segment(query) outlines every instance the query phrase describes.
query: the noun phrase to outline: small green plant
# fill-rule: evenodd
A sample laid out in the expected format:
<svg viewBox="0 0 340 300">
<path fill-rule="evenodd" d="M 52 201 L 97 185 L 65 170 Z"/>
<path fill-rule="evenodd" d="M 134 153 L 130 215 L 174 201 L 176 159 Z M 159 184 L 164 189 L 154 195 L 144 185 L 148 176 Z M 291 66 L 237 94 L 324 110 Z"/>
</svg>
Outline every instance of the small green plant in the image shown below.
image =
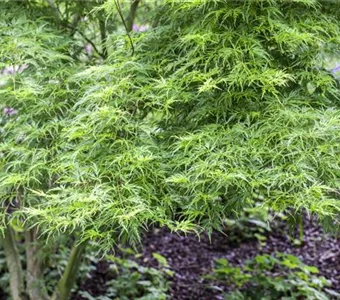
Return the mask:
<svg viewBox="0 0 340 300">
<path fill-rule="evenodd" d="M 105 295 L 95 297 L 84 291 L 78 292 L 84 299 L 93 300 L 117 299 L 122 300 L 134 299 L 145 300 L 161 300 L 167 299 L 167 292 L 169 287 L 167 278 L 173 274 L 169 267 L 165 258 L 158 253 L 154 253 L 154 257 L 159 263 L 159 269 L 141 266 L 136 262 L 130 259 L 123 257 L 123 258 L 112 256 L 108 257 L 111 262 L 110 266 L 112 271 L 114 274 L 114 278 L 106 283 L 107 288 Z"/>
<path fill-rule="evenodd" d="M 270 222 L 273 218 L 270 214 L 268 209 L 259 206 L 254 208 L 246 208 L 234 218 L 230 218 L 225 219 L 225 232 L 228 236 L 228 240 L 236 244 L 242 243 L 246 240 L 258 240 L 260 247 L 265 246 L 266 236 L 267 232 L 271 231 Z"/>
<path fill-rule="evenodd" d="M 208 278 L 222 280 L 234 286 L 234 291 L 226 295 L 225 299 L 317 299 L 321 300 L 326 299 L 330 299 L 330 296 L 340 296 L 335 291 L 328 289 L 330 282 L 324 277 L 317 275 L 319 271 L 316 267 L 306 265 L 296 256 L 282 253 L 278 253 L 274 256 L 267 254 L 257 256 L 252 260 L 246 261 L 244 267 L 234 267 L 225 259 L 217 259 L 213 274 Z"/>
</svg>

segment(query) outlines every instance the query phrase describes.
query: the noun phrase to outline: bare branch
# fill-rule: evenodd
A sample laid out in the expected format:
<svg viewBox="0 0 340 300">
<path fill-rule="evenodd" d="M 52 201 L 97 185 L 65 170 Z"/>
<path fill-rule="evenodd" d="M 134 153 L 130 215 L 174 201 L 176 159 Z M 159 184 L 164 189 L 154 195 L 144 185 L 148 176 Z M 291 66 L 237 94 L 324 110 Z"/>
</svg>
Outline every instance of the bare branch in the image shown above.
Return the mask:
<svg viewBox="0 0 340 300">
<path fill-rule="evenodd" d="M 115 5 L 117 9 L 118 13 L 125 28 L 127 35 L 129 39 L 132 51 L 132 55 L 134 55 L 135 50 L 133 42 L 131 37 L 130 32 L 128 29 L 127 25 L 123 16 L 119 1 L 120 0 L 115 0 Z"/>
</svg>

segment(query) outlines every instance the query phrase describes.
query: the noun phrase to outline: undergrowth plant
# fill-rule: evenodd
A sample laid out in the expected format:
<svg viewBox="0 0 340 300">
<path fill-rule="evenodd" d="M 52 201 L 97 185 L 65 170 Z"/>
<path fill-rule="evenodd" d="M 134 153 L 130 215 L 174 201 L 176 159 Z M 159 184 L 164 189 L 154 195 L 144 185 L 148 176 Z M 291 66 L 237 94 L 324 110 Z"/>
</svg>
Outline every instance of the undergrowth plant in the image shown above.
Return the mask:
<svg viewBox="0 0 340 300">
<path fill-rule="evenodd" d="M 147 300 L 163 300 L 168 299 L 168 294 L 169 284 L 168 280 L 174 274 L 169 268 L 168 264 L 165 258 L 157 253 L 153 253 L 154 257 L 158 259 L 159 264 L 159 268 L 146 267 L 139 264 L 131 259 L 134 252 L 130 251 L 128 257 L 121 257 L 109 256 L 107 257 L 110 264 L 110 269 L 114 276 L 114 278 L 105 283 L 107 288 L 104 299 L 117 299 L 126 300 L 130 299 Z M 89 300 L 102 299 L 104 298 L 101 296 L 95 298 L 85 292 L 81 292 L 82 297 Z M 134 258 L 138 258 L 138 254 L 134 254 Z"/>
<path fill-rule="evenodd" d="M 271 226 L 274 225 L 278 218 L 274 218 L 278 216 L 271 215 L 261 204 L 261 209 L 253 208 L 245 208 L 241 214 L 238 214 L 236 218 L 225 219 L 225 224 L 224 233 L 228 236 L 228 240 L 232 243 L 238 244 L 243 242 L 247 240 L 258 240 L 260 248 L 265 245 L 266 238 L 266 234 L 271 231 Z"/>
<path fill-rule="evenodd" d="M 89 240 L 96 240 L 101 251 L 108 251 L 117 242 L 138 243 L 149 225 L 166 226 L 172 230 L 203 232 L 221 228 L 226 218 L 258 203 L 277 211 L 292 209 L 299 212 L 302 208 L 317 216 L 328 227 L 339 228 L 339 144 L 340 132 L 339 83 L 335 73 L 326 64 L 328 57 L 338 57 L 340 40 L 339 3 L 332 1 L 300 0 L 230 1 L 219 0 L 189 1 L 165 1 L 154 10 L 154 20 L 141 29 L 130 22 L 137 6 L 133 1 L 125 21 L 123 15 L 125 11 L 116 0 L 97 2 L 95 6 L 81 1 L 73 3 L 48 1 L 1 2 L 0 46 L 2 74 L 1 91 L 1 156 L 0 191 L 2 206 L 2 243 L 6 254 L 13 299 L 45 299 L 49 297 L 44 289 L 42 245 L 51 245 L 60 237 L 69 236 L 74 245 L 52 298 L 67 299 L 74 284 L 82 255 Z M 25 271 L 21 267 L 16 244 L 23 241 L 25 236 L 27 264 Z M 86 41 L 84 53 L 81 45 Z"/>
<path fill-rule="evenodd" d="M 329 288 L 332 284 L 326 278 L 317 275 L 319 271 L 316 267 L 306 265 L 296 256 L 287 254 L 277 253 L 271 256 L 266 254 L 257 256 L 252 260 L 246 261 L 244 267 L 237 267 L 230 265 L 228 261 L 223 258 L 216 260 L 213 272 L 208 278 L 226 282 L 223 283 L 231 284 L 236 289 L 232 292 L 225 294 L 225 299 L 306 299 L 325 300 L 340 296 L 337 292 Z"/>
</svg>

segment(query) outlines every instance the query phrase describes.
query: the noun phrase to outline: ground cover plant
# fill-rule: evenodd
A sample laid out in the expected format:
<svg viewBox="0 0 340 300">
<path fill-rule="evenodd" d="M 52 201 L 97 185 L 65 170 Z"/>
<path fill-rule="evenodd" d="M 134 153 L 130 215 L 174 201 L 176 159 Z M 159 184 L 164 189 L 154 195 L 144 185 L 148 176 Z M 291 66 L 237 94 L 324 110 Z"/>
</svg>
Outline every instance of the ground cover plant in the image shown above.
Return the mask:
<svg viewBox="0 0 340 300">
<path fill-rule="evenodd" d="M 124 252 L 135 258 L 139 256 L 139 254 L 135 254 L 131 249 L 120 249 L 124 251 L 122 257 L 110 256 L 108 257 L 109 265 L 109 274 L 113 277 L 105 283 L 105 294 L 97 297 L 92 296 L 88 291 L 81 291 L 78 293 L 82 298 L 90 300 L 109 299 L 136 299 L 145 300 L 168 299 L 169 279 L 172 275 L 171 269 L 169 270 L 165 258 L 156 253 L 152 254 L 160 260 L 159 269 L 142 266 L 127 256 Z"/>
<path fill-rule="evenodd" d="M 246 261 L 244 268 L 236 267 L 231 266 L 227 259 L 220 259 L 216 260 L 216 266 L 213 274 L 210 278 L 216 278 L 222 280 L 226 280 L 239 287 L 245 287 L 240 291 L 235 291 L 226 296 L 226 299 L 324 299 L 328 299 L 332 296 L 340 296 L 335 291 L 328 289 L 330 282 L 323 277 L 316 274 L 320 271 L 315 267 L 306 265 L 300 261 L 298 257 L 287 254 L 277 253 L 274 255 L 257 255 L 252 261 Z M 284 269 L 283 274 L 277 272 Z M 326 288 L 325 292 L 322 290 Z"/>
<path fill-rule="evenodd" d="M 163 1 L 159 3 L 136 1 L 121 3 L 117 0 L 81 2 L 47 1 L 5 1 L 1 3 L 0 36 L 2 77 L 0 107 L 2 111 L 0 144 L 1 162 L 0 178 L 2 241 L 9 273 L 10 292 L 13 299 L 68 299 L 75 283 L 82 256 L 90 241 L 95 241 L 101 254 L 109 251 L 119 242 L 134 245 L 141 242 L 142 233 L 152 226 L 167 227 L 174 231 L 203 233 L 222 229 L 228 219 L 249 208 L 288 211 L 297 217 L 302 210 L 316 216 L 325 228 L 337 230 L 339 226 L 339 150 L 340 126 L 338 66 L 329 64 L 339 57 L 340 30 L 339 21 L 339 2 L 310 0 L 280 1 Z M 60 279 L 51 290 L 45 288 L 45 273 L 48 263 L 48 257 L 58 252 L 58 243 L 71 248 L 69 261 L 60 273 Z M 24 266 L 20 260 L 20 248 L 24 245 L 27 258 Z M 145 12 L 138 19 L 138 10 Z"/>
</svg>

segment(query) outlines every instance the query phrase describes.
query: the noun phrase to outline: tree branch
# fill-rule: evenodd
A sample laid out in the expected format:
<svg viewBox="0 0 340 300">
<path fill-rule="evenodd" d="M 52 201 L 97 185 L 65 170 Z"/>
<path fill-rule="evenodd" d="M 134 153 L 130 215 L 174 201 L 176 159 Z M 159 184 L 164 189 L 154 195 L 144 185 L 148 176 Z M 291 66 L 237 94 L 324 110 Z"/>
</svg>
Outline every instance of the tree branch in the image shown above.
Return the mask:
<svg viewBox="0 0 340 300">
<path fill-rule="evenodd" d="M 132 0 L 130 7 L 129 15 L 128 15 L 126 23 L 127 25 L 126 27 L 128 32 L 130 32 L 132 31 L 135 18 L 138 6 L 141 0 Z"/>
<path fill-rule="evenodd" d="M 98 55 L 104 59 L 105 59 L 105 55 L 99 51 L 95 44 L 89 39 L 85 36 L 85 34 L 78 29 L 69 24 L 64 25 L 68 28 L 73 30 L 77 32 L 92 46 L 94 50 Z"/>
</svg>

